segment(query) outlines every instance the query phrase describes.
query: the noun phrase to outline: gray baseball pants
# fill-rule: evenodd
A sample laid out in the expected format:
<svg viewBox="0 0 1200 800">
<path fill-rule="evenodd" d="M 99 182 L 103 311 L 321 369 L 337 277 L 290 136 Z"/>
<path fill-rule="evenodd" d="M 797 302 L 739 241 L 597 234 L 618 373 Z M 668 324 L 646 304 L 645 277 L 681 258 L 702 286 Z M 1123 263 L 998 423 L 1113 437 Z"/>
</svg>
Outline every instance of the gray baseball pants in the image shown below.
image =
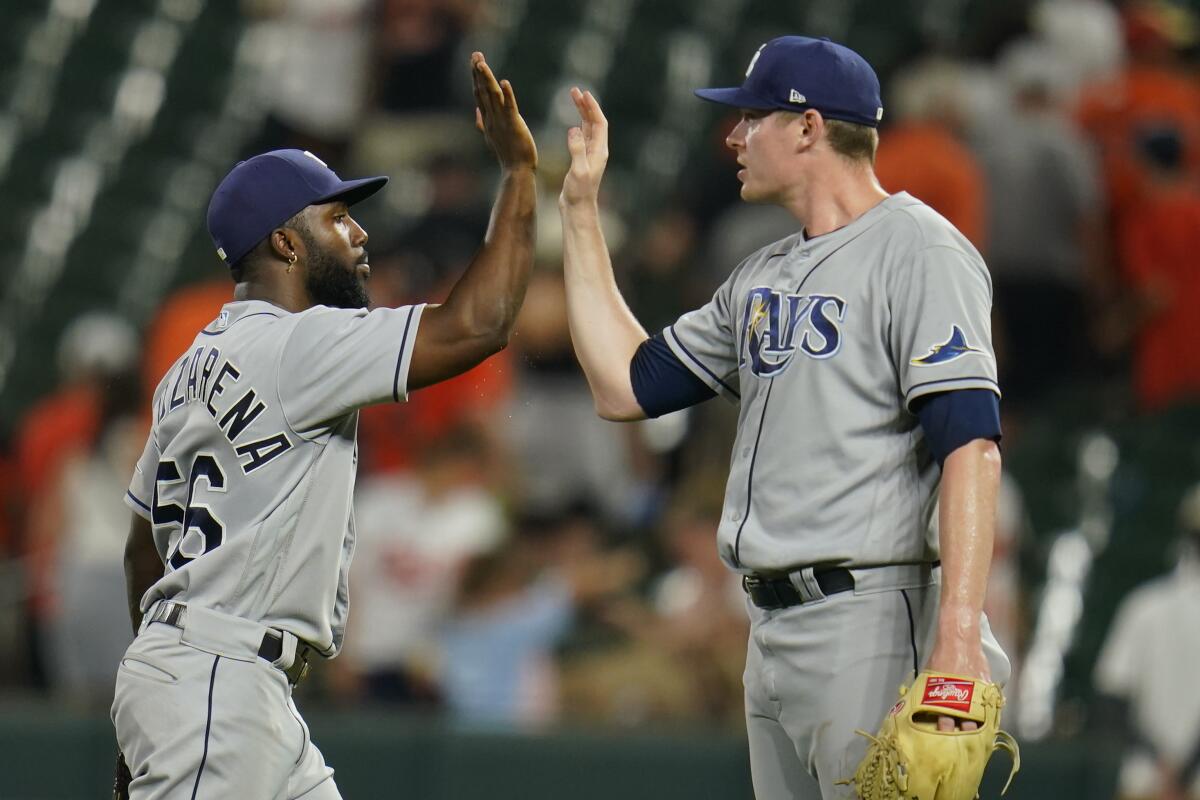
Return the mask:
<svg viewBox="0 0 1200 800">
<path fill-rule="evenodd" d="M 851 787 L 834 783 L 851 776 L 866 751 L 866 740 L 854 732 L 856 728 L 875 733 L 886 712 L 899 700 L 898 687 L 911 680 L 930 654 L 933 645 L 940 588 L 940 571 L 908 565 L 855 571 L 856 589 L 824 598 L 815 582 L 796 573 L 792 580 L 798 588 L 803 585 L 812 601 L 780 610 L 762 610 L 748 603 L 751 625 L 744 682 L 752 779 L 756 800 L 841 800 L 855 797 Z M 985 616 L 982 622 L 983 644 L 994 681 L 1004 684 L 1010 675 L 1009 661 L 992 635 Z"/>
<path fill-rule="evenodd" d="M 130 800 L 199 800 L 203 798 L 254 798 L 258 800 L 341 800 L 331 769 L 327 767 L 292 699 L 291 688 L 283 671 L 259 657 L 251 644 L 266 628 L 236 618 L 204 618 L 190 607 L 184 630 L 161 623 L 146 624 L 127 650 L 118 670 L 112 716 L 118 741 L 134 779 L 130 788 Z"/>
</svg>

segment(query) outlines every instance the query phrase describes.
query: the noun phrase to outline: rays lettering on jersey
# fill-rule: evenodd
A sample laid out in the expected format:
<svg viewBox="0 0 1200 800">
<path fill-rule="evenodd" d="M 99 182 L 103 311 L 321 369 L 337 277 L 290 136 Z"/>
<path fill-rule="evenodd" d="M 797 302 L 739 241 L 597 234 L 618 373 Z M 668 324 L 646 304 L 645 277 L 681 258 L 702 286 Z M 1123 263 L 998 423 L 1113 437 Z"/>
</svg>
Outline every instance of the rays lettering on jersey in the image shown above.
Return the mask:
<svg viewBox="0 0 1200 800">
<path fill-rule="evenodd" d="M 791 362 L 797 350 L 814 359 L 828 359 L 840 350 L 841 334 L 839 326 L 845 319 L 847 302 L 837 295 L 812 294 L 806 295 L 783 293 L 768 287 L 756 287 L 747 294 L 741 324 L 740 366 L 749 365 L 753 374 L 763 377 L 772 377 L 783 372 Z"/>
<path fill-rule="evenodd" d="M 228 402 L 221 396 L 241 378 L 242 372 L 228 358 L 222 361 L 219 349 L 214 346 L 196 348 L 177 363 L 173 377 L 169 382 L 170 390 L 162 392 L 157 409 L 157 417 L 159 421 L 176 409 L 190 403 L 202 402 L 240 458 L 245 459 L 239 462 L 244 474 L 250 474 L 294 446 L 284 431 L 240 444 L 236 441 L 267 407 L 254 388 L 249 387 L 234 401 Z"/>
</svg>

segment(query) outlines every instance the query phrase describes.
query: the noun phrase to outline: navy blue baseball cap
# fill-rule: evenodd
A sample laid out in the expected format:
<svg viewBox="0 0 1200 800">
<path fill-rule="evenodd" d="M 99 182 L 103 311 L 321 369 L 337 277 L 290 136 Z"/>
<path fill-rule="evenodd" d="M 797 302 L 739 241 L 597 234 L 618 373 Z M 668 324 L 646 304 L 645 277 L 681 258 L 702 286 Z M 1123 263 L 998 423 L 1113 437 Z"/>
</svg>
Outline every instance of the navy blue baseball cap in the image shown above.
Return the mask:
<svg viewBox="0 0 1200 800">
<path fill-rule="evenodd" d="M 802 111 L 809 108 L 817 110 L 825 117 L 874 127 L 878 126 L 883 114 L 879 81 L 872 67 L 857 52 L 824 38 L 817 39 L 800 36 L 782 36 L 763 44 L 751 60 L 741 87 L 729 88 L 697 89 L 695 94 L 705 100 L 745 109 Z"/>
<path fill-rule="evenodd" d="M 388 177 L 375 177 L 344 181 L 320 159 L 308 151 L 281 149 L 258 155 L 239 163 L 225 176 L 212 195 L 207 214 L 207 227 L 218 255 L 227 265 L 233 265 L 274 230 L 307 206 L 340 200 L 352 205 L 372 195 L 387 183 Z"/>
</svg>

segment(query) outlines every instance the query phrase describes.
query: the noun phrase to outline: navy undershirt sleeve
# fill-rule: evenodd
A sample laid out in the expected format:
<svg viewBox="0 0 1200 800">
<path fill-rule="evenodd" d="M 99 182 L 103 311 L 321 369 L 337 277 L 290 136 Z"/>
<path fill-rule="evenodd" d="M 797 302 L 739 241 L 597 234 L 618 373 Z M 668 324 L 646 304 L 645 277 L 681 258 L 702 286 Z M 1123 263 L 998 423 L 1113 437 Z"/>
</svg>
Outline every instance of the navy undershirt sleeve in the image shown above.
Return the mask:
<svg viewBox="0 0 1200 800">
<path fill-rule="evenodd" d="M 985 439 L 1000 442 L 1001 432 L 998 397 L 992 391 L 984 389 L 963 389 L 929 395 L 918 400 L 914 409 L 924 432 L 926 440 L 939 465 L 943 465 L 948 455 L 961 446 L 975 439 Z"/>
<path fill-rule="evenodd" d="M 676 356 L 660 333 L 646 340 L 639 346 L 630 363 L 630 377 L 635 398 L 647 417 L 654 418 L 670 412 L 686 408 L 716 396 L 715 392 L 689 370 Z"/>
</svg>

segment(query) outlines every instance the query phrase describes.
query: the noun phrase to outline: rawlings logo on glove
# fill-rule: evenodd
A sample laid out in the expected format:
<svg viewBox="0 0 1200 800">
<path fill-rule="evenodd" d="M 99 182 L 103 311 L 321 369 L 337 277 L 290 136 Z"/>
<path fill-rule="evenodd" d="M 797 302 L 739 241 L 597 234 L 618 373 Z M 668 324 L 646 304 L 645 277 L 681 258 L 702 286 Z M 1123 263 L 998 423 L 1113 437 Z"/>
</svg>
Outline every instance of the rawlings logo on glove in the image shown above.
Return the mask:
<svg viewBox="0 0 1200 800">
<path fill-rule="evenodd" d="M 965 711 L 969 711 L 975 682 L 931 675 L 927 680 L 923 701 L 924 705 L 933 705 Z"/>
<path fill-rule="evenodd" d="M 869 740 L 868 750 L 852 778 L 838 783 L 853 784 L 856 795 L 863 800 L 975 800 L 984 770 L 993 752 L 1001 748 L 1011 755 L 1013 766 L 1002 793 L 1006 792 L 1020 765 L 1019 749 L 1014 739 L 999 727 L 1004 698 L 999 685 L 954 675 L 934 675 L 922 671 L 911 685 L 900 689 L 901 700 L 885 717 L 877 736 L 857 731 Z M 938 731 L 937 718 L 942 716 L 977 722 L 977 730 Z"/>
</svg>

